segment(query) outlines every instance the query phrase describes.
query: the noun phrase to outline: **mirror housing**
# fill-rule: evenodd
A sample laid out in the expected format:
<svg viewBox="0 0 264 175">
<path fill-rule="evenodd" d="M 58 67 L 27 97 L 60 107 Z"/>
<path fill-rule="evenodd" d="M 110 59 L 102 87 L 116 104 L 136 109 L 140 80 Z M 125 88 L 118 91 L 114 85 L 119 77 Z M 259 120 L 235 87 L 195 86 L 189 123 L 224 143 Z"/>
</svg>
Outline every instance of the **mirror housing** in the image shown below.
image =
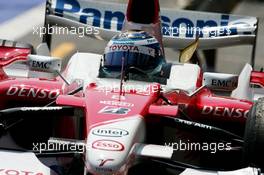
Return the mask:
<svg viewBox="0 0 264 175">
<path fill-rule="evenodd" d="M 210 89 L 218 91 L 232 91 L 237 88 L 238 82 L 238 75 L 230 74 L 217 73 L 205 72 L 203 75 L 203 85 L 209 88 Z"/>
<path fill-rule="evenodd" d="M 48 56 L 32 55 L 29 55 L 28 57 L 28 61 L 29 69 L 32 71 L 42 72 L 51 73 L 59 73 L 61 71 L 62 65 L 62 60 L 59 58 L 52 57 Z"/>
</svg>

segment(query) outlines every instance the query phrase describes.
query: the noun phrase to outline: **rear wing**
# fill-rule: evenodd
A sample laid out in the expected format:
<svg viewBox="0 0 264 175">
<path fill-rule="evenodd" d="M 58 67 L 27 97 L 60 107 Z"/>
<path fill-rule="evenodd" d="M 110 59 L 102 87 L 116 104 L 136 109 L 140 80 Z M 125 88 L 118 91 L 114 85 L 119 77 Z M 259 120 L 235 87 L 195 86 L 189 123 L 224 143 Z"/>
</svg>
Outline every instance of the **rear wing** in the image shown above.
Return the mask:
<svg viewBox="0 0 264 175">
<path fill-rule="evenodd" d="M 177 49 L 182 49 L 195 40 L 196 36 L 199 35 L 199 49 L 214 49 L 220 47 L 239 45 L 253 45 L 252 60 L 252 66 L 254 63 L 255 49 L 258 25 L 258 19 L 254 17 L 234 15 L 203 12 L 190 11 L 184 10 L 162 9 L 160 10 L 161 15 L 160 17 L 162 26 L 163 38 L 163 43 L 165 47 L 169 47 Z M 122 30 L 124 22 L 126 18 L 126 11 L 127 5 L 89 0 L 47 0 L 46 9 L 45 27 L 50 29 L 50 26 L 60 26 L 79 29 L 88 28 L 84 34 L 88 36 L 100 39 L 107 40 L 111 39 L 116 34 Z M 50 47 L 51 41 L 51 34 L 46 33 L 43 39 Z"/>
</svg>

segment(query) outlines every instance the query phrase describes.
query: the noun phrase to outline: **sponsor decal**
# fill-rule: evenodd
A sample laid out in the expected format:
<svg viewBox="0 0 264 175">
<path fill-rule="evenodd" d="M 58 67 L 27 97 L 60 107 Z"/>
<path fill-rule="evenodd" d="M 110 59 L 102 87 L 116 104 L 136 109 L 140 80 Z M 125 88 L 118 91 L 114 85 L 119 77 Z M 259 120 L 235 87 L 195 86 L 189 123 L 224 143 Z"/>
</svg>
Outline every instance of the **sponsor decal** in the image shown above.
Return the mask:
<svg viewBox="0 0 264 175">
<path fill-rule="evenodd" d="M 201 39 L 202 38 L 209 34 L 209 37 L 213 37 L 230 35 L 234 35 L 238 34 L 237 29 L 238 28 L 232 27 L 233 28 L 228 27 L 228 25 L 230 17 L 229 15 L 221 15 L 220 19 L 220 23 L 217 19 L 217 21 L 214 19 L 210 19 L 204 20 L 206 19 L 200 19 L 194 20 L 186 17 L 182 17 L 172 20 L 168 17 L 164 16 L 161 16 L 161 20 L 163 21 L 163 25 L 162 30 L 163 28 L 163 34 L 166 35 L 177 37 L 179 37 L 181 33 L 186 35 L 184 37 L 188 38 L 192 38 L 198 35 Z"/>
<path fill-rule="evenodd" d="M 109 50 L 112 51 L 129 51 L 127 50 L 139 52 L 139 47 L 138 46 L 130 45 L 111 45 L 110 47 L 109 45 Z"/>
<path fill-rule="evenodd" d="M 161 20 L 163 27 L 163 34 L 169 36 L 179 37 L 180 33 L 173 30 L 178 30 L 182 28 L 182 25 L 185 29 L 185 38 L 194 38 L 198 34 L 202 39 L 208 33 L 208 28 L 212 28 L 213 30 L 209 37 L 223 36 L 230 35 L 237 35 L 239 32 L 239 28 L 235 25 L 244 26 L 242 34 L 252 34 L 253 30 L 252 31 L 253 24 L 249 21 L 250 19 L 245 18 L 245 20 L 238 18 L 235 19 L 236 23 L 231 26 L 232 27 L 228 26 L 230 22 L 230 15 L 223 14 L 214 16 L 210 19 L 209 17 L 205 17 L 201 18 L 193 17 L 193 19 L 190 11 L 186 17 L 181 17 L 175 14 L 173 18 L 172 15 L 166 14 L 161 16 Z M 91 25 L 95 27 L 100 27 L 106 29 L 118 30 L 121 31 L 125 17 L 124 11 L 115 10 L 117 11 L 105 10 L 106 11 L 88 6 L 90 7 L 85 8 L 85 3 L 81 3 L 77 0 L 53 0 L 54 4 L 53 7 L 57 16 L 63 16 L 65 12 L 68 13 L 72 13 L 76 14 L 77 20 L 82 23 Z M 209 18 L 205 20 L 204 18 Z"/>
<path fill-rule="evenodd" d="M 103 167 L 107 162 L 111 162 L 115 160 L 113 159 L 99 159 L 97 160 L 101 163 L 99 163 L 99 167 Z"/>
<path fill-rule="evenodd" d="M 46 89 L 42 89 L 30 87 L 22 86 L 12 86 L 7 90 L 6 95 L 9 96 L 27 97 L 31 98 L 46 99 L 46 98 L 51 99 L 55 99 L 60 93 L 60 91 L 58 89 L 52 90 L 51 91 Z"/>
<path fill-rule="evenodd" d="M 94 129 L 92 132 L 93 135 L 101 136 L 106 137 L 121 137 L 129 135 L 129 132 L 125 130 L 121 129 L 109 128 L 101 128 L 97 129 Z"/>
<path fill-rule="evenodd" d="M 0 167 L 0 175 L 44 175 L 44 174 L 40 172 L 36 173 L 36 172 L 20 170 L 8 169 L 1 169 Z"/>
<path fill-rule="evenodd" d="M 50 69 L 50 67 L 52 64 L 52 62 L 46 62 L 36 61 L 32 61 L 31 63 L 31 67 L 34 68 L 49 69 Z"/>
<path fill-rule="evenodd" d="M 232 87 L 236 87 L 237 85 L 237 81 L 229 80 L 222 80 L 212 79 L 211 81 L 211 85 L 217 87 L 221 87 L 225 88 Z"/>
<path fill-rule="evenodd" d="M 56 58 L 49 57 L 43 56 L 33 55 L 29 55 L 29 59 L 28 62 L 30 69 L 32 69 L 38 71 L 42 71 L 51 73 L 53 72 L 60 71 L 61 67 L 61 60 Z"/>
<path fill-rule="evenodd" d="M 145 53 L 143 54 L 149 55 L 154 57 L 155 55 L 155 50 L 151 48 L 143 46 L 141 46 L 127 45 L 121 44 L 123 45 L 114 44 L 112 45 L 107 48 L 107 52 L 113 52 L 128 51 L 138 53 Z"/>
<path fill-rule="evenodd" d="M 134 105 L 134 104 L 126 102 L 118 101 L 100 101 L 101 104 L 109 105 L 114 106 L 131 107 L 135 106 Z"/>
<path fill-rule="evenodd" d="M 225 90 L 230 91 L 236 88 L 237 87 L 238 79 L 238 75 L 230 74 L 212 73 L 204 73 L 203 78 L 204 76 L 203 84 L 207 86 L 209 88 L 217 89 L 221 90 Z"/>
<path fill-rule="evenodd" d="M 207 125 L 203 124 L 190 121 L 178 119 L 177 117 L 177 121 L 190 126 L 196 126 L 202 128 L 211 130 L 212 128 L 212 126 Z"/>
<path fill-rule="evenodd" d="M 99 168 L 97 167 L 95 168 L 97 172 L 107 173 L 111 173 L 115 171 L 114 170 L 110 168 Z"/>
<path fill-rule="evenodd" d="M 50 111 L 61 110 L 64 108 L 60 107 L 23 107 L 22 106 L 21 111 Z"/>
<path fill-rule="evenodd" d="M 121 95 L 114 95 L 113 94 L 112 99 L 117 100 L 126 100 L 126 97 Z"/>
<path fill-rule="evenodd" d="M 249 114 L 249 110 L 246 110 L 238 108 L 219 107 L 208 106 L 204 106 L 202 110 L 201 114 L 206 115 L 212 115 L 222 117 L 226 116 L 234 118 L 239 118 L 244 117 L 242 118 L 247 118 L 248 112 Z"/>
<path fill-rule="evenodd" d="M 92 148 L 95 149 L 109 151 L 123 151 L 124 149 L 124 145 L 116 141 L 110 140 L 98 140 L 94 142 L 93 141 Z"/>
<path fill-rule="evenodd" d="M 158 41 L 155 39 L 147 39 L 147 41 L 149 44 L 156 43 Z"/>
<path fill-rule="evenodd" d="M 127 115 L 128 113 L 128 112 L 132 111 L 128 108 L 120 107 L 111 106 L 107 106 L 105 107 L 98 112 L 99 113 L 106 114 L 110 114 L 123 115 Z"/>
</svg>

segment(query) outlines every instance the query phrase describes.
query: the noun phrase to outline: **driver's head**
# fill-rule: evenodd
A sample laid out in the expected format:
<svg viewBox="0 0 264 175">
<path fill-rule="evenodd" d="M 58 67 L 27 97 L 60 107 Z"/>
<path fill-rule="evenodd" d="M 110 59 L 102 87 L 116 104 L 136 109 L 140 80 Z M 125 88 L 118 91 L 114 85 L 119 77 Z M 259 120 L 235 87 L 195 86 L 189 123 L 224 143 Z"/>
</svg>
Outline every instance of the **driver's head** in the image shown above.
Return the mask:
<svg viewBox="0 0 264 175">
<path fill-rule="evenodd" d="M 147 72 L 151 72 L 156 70 L 165 60 L 163 54 L 162 49 L 159 43 L 156 38 L 143 31 L 127 31 L 119 34 L 113 37 L 107 45 L 104 55 L 103 69 L 109 73 L 120 72 L 122 67 L 122 62 L 124 65 L 124 69 L 131 68 L 131 67 L 143 70 Z"/>
</svg>

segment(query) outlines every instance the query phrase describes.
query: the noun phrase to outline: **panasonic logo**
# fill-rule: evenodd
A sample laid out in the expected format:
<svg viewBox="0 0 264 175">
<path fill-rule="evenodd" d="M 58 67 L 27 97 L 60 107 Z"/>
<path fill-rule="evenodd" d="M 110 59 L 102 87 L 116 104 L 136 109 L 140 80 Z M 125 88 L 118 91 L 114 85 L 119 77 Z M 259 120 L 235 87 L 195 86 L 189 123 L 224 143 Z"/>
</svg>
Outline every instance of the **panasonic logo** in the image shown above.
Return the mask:
<svg viewBox="0 0 264 175">
<path fill-rule="evenodd" d="M 125 130 L 121 129 L 107 128 L 104 128 L 100 129 L 94 129 L 92 132 L 93 135 L 101 136 L 106 137 L 121 137 L 129 135 L 129 132 Z"/>
<path fill-rule="evenodd" d="M 72 14 L 69 16 L 74 16 L 75 20 L 77 20 L 82 23 L 92 25 L 92 26 L 107 29 L 117 30 L 119 31 L 122 29 L 123 23 L 125 19 L 125 15 L 123 11 L 100 10 L 99 8 L 93 8 L 87 4 L 87 8 L 82 7 L 87 2 L 83 1 L 79 2 L 76 0 L 57 0 L 53 3 L 55 3 L 55 14 L 58 16 L 64 16 L 64 14 Z M 228 28 L 229 21 L 230 19 L 230 15 L 222 14 L 219 18 L 213 19 L 198 19 L 194 20 L 189 17 L 177 17 L 173 19 L 170 17 L 165 15 L 161 16 L 161 20 L 162 24 L 163 32 L 164 35 L 171 36 L 172 32 L 174 37 L 179 37 L 180 33 L 179 32 L 171 31 L 171 29 L 178 29 L 182 26 L 188 27 L 187 28 L 192 31 L 188 31 L 184 34 L 186 38 L 194 38 L 198 33 L 201 38 L 205 37 L 206 33 L 203 29 L 210 27 L 214 28 L 217 27 L 221 32 L 214 33 L 208 36 L 211 37 L 229 35 L 234 35 L 238 34 L 237 26 L 233 26 L 230 28 Z M 249 25 L 245 21 L 241 22 L 239 20 L 240 24 Z M 248 31 L 244 31 L 245 33 L 249 33 L 255 32 L 250 29 Z"/>
</svg>

